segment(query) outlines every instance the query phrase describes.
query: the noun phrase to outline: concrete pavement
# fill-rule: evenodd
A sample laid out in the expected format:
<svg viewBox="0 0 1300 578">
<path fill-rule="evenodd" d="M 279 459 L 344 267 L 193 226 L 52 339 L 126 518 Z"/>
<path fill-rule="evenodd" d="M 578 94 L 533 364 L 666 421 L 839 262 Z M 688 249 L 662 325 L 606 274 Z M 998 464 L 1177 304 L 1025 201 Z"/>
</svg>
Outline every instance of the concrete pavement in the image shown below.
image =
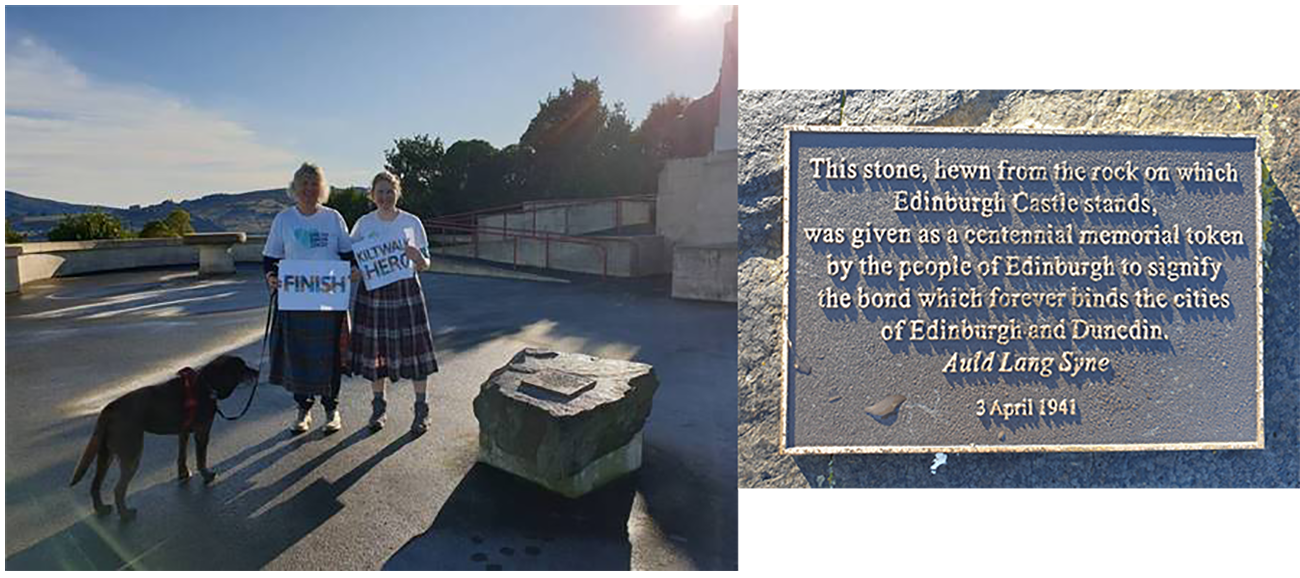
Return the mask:
<svg viewBox="0 0 1300 578">
<path fill-rule="evenodd" d="M 731 385 L 736 338 L 734 305 L 671 300 L 666 295 L 665 280 L 602 282 L 576 277 L 566 284 L 434 274 L 423 275 L 441 371 L 431 378 L 432 431 L 418 439 L 407 436 L 413 396 L 408 381 L 389 388 L 390 427 L 372 436 L 363 426 L 369 410 L 369 382 L 346 378 L 341 396 L 344 430 L 330 437 L 315 431 L 293 438 L 285 430 L 295 411 L 289 394 L 263 383 L 246 418 L 215 424 L 209 459 L 219 474 L 214 485 L 174 481 L 175 439 L 147 436 L 141 468 L 127 498 L 140 517 L 130 524 L 91 515 L 88 482 L 67 488 L 75 461 L 89 438 L 97 409 L 127 390 L 164 380 L 180 368 L 229 351 L 255 362 L 265 319 L 266 297 L 257 268 L 241 266 L 237 277 L 200 281 L 191 268 L 129 271 L 38 282 L 6 301 L 6 570 L 25 569 L 560 569 L 734 569 L 736 565 L 735 391 Z M 474 461 L 478 434 L 470 403 L 487 374 L 529 345 L 653 363 L 662 384 L 645 430 L 646 456 L 641 472 L 579 500 L 562 500 Z M 222 405 L 227 414 L 238 411 L 250 391 L 244 387 Z"/>
</svg>

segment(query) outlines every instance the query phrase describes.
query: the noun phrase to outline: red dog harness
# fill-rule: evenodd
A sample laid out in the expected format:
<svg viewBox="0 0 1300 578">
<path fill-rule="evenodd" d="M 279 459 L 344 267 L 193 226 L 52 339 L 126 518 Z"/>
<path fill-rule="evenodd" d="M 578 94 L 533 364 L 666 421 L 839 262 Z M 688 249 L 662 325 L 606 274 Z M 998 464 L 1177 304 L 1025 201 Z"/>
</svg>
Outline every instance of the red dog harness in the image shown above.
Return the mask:
<svg viewBox="0 0 1300 578">
<path fill-rule="evenodd" d="M 196 393 L 196 384 L 197 372 L 188 366 L 177 372 L 182 379 L 184 396 L 182 405 L 183 417 L 182 429 L 187 429 L 191 427 L 197 412 L 198 404 Z"/>
</svg>

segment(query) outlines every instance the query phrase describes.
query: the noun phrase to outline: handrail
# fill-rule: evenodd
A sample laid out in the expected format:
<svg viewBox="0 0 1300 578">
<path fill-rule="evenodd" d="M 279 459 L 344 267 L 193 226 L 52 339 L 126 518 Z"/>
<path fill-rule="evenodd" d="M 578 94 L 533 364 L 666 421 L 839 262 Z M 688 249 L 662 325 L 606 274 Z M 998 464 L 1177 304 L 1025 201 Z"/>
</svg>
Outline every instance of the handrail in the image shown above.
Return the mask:
<svg viewBox="0 0 1300 578">
<path fill-rule="evenodd" d="M 610 197 L 576 198 L 547 200 L 549 199 L 539 199 L 480 209 L 435 217 L 430 220 L 452 220 L 484 214 L 513 212 L 518 209 L 524 209 L 527 204 L 546 203 L 546 209 L 564 207 L 608 201 L 648 201 L 655 200 L 657 196 L 650 194 L 630 195 Z M 540 210 L 536 207 L 531 210 Z"/>
<path fill-rule="evenodd" d="M 602 279 L 608 276 L 608 249 L 600 242 L 587 238 L 556 234 L 544 231 L 540 232 L 530 231 L 526 229 L 511 229 L 503 227 L 464 225 L 449 223 L 437 223 L 432 220 L 425 220 L 426 235 L 431 237 L 436 234 L 433 230 L 469 232 L 472 236 L 471 243 L 474 247 L 475 258 L 478 258 L 479 234 L 496 235 L 514 239 L 514 254 L 512 260 L 512 266 L 518 267 L 518 239 L 534 239 L 543 241 L 546 248 L 545 262 L 549 268 L 550 245 L 552 241 L 566 242 L 592 246 L 600 253 L 602 264 Z M 605 239 L 631 243 L 629 239 L 611 238 Z"/>
<path fill-rule="evenodd" d="M 615 214 L 614 230 L 621 231 L 623 226 L 623 202 L 650 203 L 657 198 L 653 195 L 629 195 L 617 197 L 574 199 L 533 200 L 497 207 L 472 211 L 421 220 L 430 239 L 439 232 L 443 234 L 459 232 L 470 234 L 474 258 L 479 256 L 480 236 L 499 235 L 504 240 L 514 239 L 513 267 L 519 266 L 519 238 L 541 240 L 545 248 L 545 266 L 550 267 L 550 248 L 552 242 L 557 241 L 592 246 L 598 250 L 602 260 L 602 279 L 608 275 L 608 251 L 602 242 L 612 241 L 629 243 L 635 260 L 640 248 L 632 240 L 613 237 L 603 237 L 601 243 L 590 238 L 570 235 L 569 207 L 613 202 Z M 541 211 L 559 209 L 564 211 L 564 232 L 539 231 L 537 214 Z M 510 216 L 526 215 L 532 213 L 532 228 L 509 228 Z M 502 216 L 502 226 L 486 225 L 479 223 L 483 217 L 493 217 Z M 654 220 L 653 209 L 651 205 L 650 221 Z"/>
</svg>

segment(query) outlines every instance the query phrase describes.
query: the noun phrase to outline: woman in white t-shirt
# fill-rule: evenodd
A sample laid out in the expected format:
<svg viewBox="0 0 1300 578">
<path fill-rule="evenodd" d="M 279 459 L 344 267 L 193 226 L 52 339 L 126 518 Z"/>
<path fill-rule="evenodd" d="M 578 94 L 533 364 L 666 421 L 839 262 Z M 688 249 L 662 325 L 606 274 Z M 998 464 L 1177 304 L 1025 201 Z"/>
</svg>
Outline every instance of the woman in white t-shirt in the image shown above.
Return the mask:
<svg viewBox="0 0 1300 578">
<path fill-rule="evenodd" d="M 414 416 L 410 430 L 413 435 L 422 435 L 428 428 L 427 377 L 438 370 L 434 354 L 426 304 L 418 273 L 429 268 L 428 243 L 423 224 L 416 216 L 395 207 L 401 192 L 399 179 L 385 170 L 372 179 L 370 197 L 378 209 L 359 218 L 351 231 L 354 244 L 370 239 L 403 238 L 406 244 L 403 257 L 415 271 L 415 275 L 369 291 L 363 283 L 358 283 L 352 309 L 354 322 L 350 342 L 350 367 L 354 373 L 372 380 L 373 402 L 369 425 L 372 430 L 383 429 L 386 419 L 385 391 L 388 380 L 409 379 L 413 381 L 415 395 Z"/>
<path fill-rule="evenodd" d="M 278 311 L 272 328 L 270 341 L 271 359 L 270 382 L 281 385 L 292 393 L 300 411 L 291 428 L 294 433 L 302 433 L 310 429 L 313 398 L 319 397 L 326 412 L 325 434 L 341 430 L 341 417 L 337 407 L 341 377 L 345 370 L 348 331 L 347 311 Z M 278 266 L 280 260 L 352 260 L 352 249 L 346 223 L 340 213 L 323 205 L 330 192 L 320 167 L 305 162 L 296 172 L 288 192 L 296 204 L 283 210 L 274 218 L 263 253 L 267 281 L 273 291 L 279 287 Z"/>
</svg>

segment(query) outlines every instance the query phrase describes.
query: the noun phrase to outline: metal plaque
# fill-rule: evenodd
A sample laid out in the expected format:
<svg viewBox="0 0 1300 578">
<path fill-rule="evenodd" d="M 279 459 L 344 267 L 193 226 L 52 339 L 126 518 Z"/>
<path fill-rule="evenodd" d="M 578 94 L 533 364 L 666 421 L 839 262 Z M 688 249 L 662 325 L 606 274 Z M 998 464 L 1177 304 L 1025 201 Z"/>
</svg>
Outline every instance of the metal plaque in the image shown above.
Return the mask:
<svg viewBox="0 0 1300 578">
<path fill-rule="evenodd" d="M 811 126 L 786 128 L 784 373 L 781 448 L 786 454 L 841 453 L 1263 449 L 1263 421 L 1260 168 L 1255 136 L 1011 131 Z"/>
<path fill-rule="evenodd" d="M 557 398 L 564 401 L 571 400 L 595 387 L 596 380 L 586 376 L 578 375 L 555 370 L 543 369 L 525 376 L 521 381 L 518 390 L 538 398 Z"/>
</svg>

